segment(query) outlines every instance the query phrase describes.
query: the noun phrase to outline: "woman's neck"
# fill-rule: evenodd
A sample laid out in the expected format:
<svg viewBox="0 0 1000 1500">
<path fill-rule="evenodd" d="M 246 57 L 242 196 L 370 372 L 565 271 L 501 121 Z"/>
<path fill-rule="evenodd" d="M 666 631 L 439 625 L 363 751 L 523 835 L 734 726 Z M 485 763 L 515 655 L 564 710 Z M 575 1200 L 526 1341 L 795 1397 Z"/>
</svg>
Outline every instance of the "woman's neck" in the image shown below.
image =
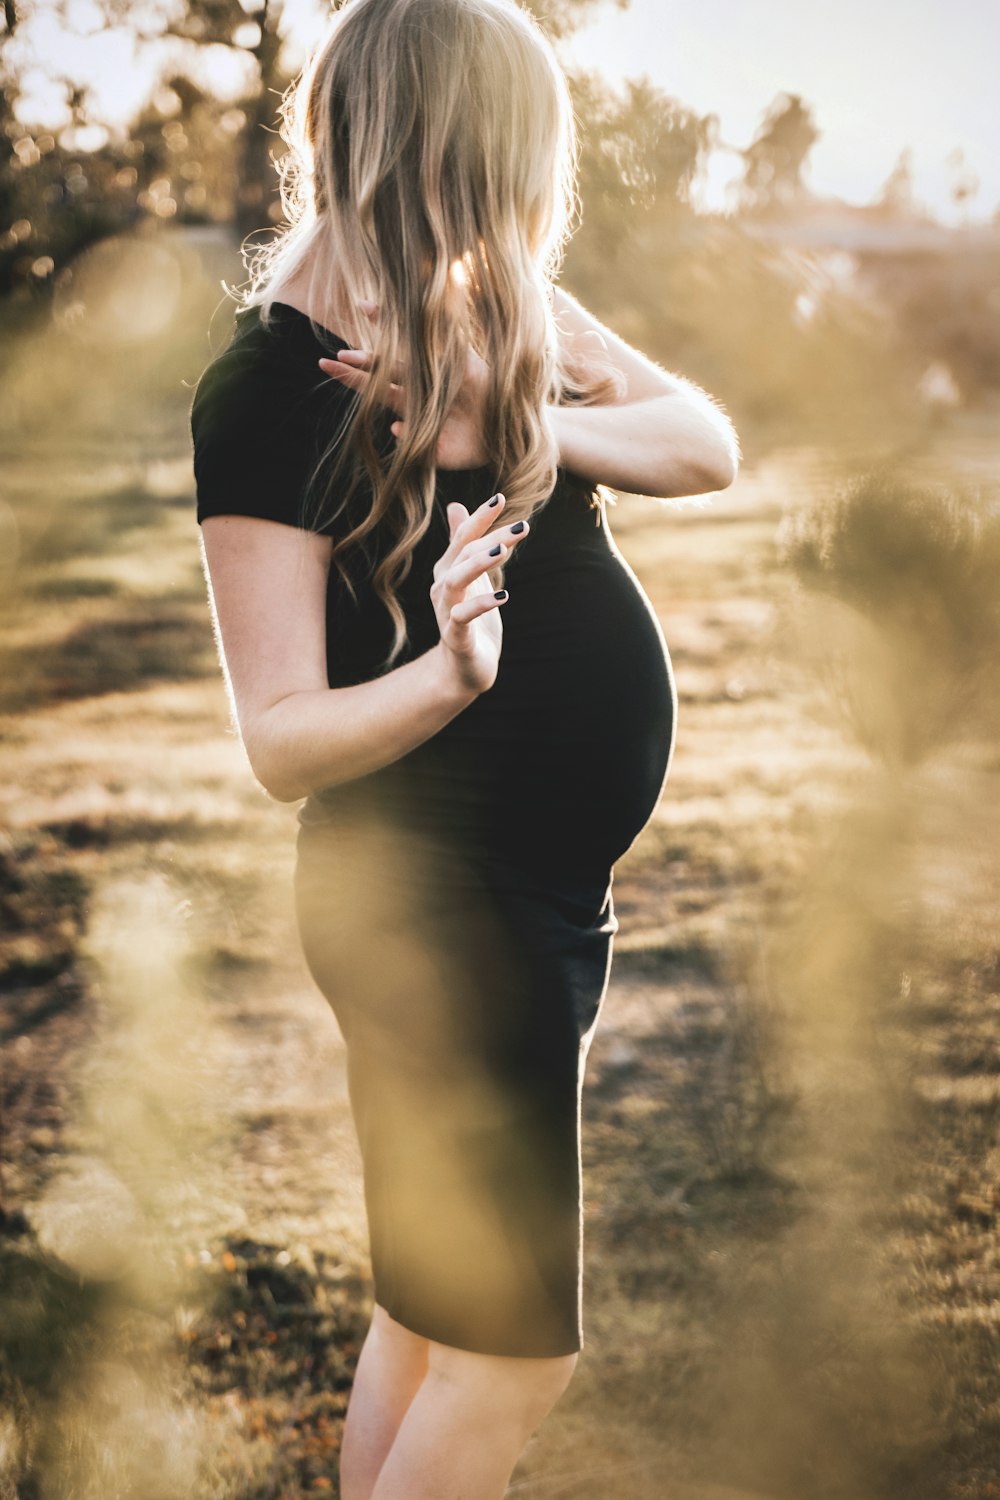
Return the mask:
<svg viewBox="0 0 1000 1500">
<path fill-rule="evenodd" d="M 347 317 L 343 300 L 328 296 L 320 300 L 311 286 L 309 274 L 300 269 L 287 280 L 279 282 L 272 290 L 272 300 L 291 307 L 309 318 L 319 326 L 335 330 L 343 329 L 352 320 Z"/>
</svg>

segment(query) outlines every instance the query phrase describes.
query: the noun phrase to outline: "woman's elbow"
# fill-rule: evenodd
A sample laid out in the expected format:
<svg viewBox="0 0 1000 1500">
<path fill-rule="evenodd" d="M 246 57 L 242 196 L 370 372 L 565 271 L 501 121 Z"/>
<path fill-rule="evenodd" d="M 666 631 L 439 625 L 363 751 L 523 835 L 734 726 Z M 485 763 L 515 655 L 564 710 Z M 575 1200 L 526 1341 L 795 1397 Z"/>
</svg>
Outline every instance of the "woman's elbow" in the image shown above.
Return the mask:
<svg viewBox="0 0 1000 1500">
<path fill-rule="evenodd" d="M 257 782 L 269 797 L 276 802 L 288 804 L 298 801 L 309 794 L 309 788 L 304 787 L 288 776 L 287 770 L 267 757 L 253 752 L 247 747 L 246 751 L 251 770 Z"/>
<path fill-rule="evenodd" d="M 277 782 L 271 777 L 266 784 L 258 775 L 258 780 L 271 799 L 279 803 L 288 804 L 298 802 L 310 794 L 309 789 L 283 782 Z"/>
<path fill-rule="evenodd" d="M 312 789 L 301 784 L 301 780 L 293 774 L 287 754 L 283 752 L 280 743 L 260 725 L 242 728 L 241 735 L 244 752 L 254 778 L 269 797 L 278 803 L 293 803 L 308 795 Z"/>
<path fill-rule="evenodd" d="M 739 468 L 739 459 L 737 455 L 727 451 L 706 467 L 704 492 L 714 492 L 723 490 L 731 486 L 738 476 Z"/>
<path fill-rule="evenodd" d="M 730 421 L 711 403 L 703 401 L 691 404 L 691 422 L 686 442 L 678 443 L 675 433 L 664 435 L 664 463 L 671 477 L 672 494 L 696 495 L 712 493 L 728 488 L 737 478 L 742 455 L 738 436 Z"/>
<path fill-rule="evenodd" d="M 737 435 L 728 422 L 701 455 L 697 466 L 699 489 L 691 493 L 710 493 L 723 490 L 732 485 L 738 476 L 742 456 Z"/>
<path fill-rule="evenodd" d="M 714 451 L 708 454 L 692 457 L 684 464 L 682 474 L 677 474 L 676 463 L 670 473 L 670 484 L 663 487 L 662 498 L 676 498 L 712 494 L 725 489 L 734 483 L 738 473 L 738 462 L 735 456 L 725 452 Z"/>
</svg>

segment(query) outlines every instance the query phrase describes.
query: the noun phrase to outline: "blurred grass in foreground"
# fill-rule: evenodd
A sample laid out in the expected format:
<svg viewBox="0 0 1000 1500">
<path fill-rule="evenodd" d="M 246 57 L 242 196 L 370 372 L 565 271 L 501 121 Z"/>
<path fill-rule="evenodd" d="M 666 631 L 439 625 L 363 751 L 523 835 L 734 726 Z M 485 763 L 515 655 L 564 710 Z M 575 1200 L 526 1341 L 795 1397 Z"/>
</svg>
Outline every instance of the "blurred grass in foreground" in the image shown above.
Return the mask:
<svg viewBox="0 0 1000 1500">
<path fill-rule="evenodd" d="M 753 1492 L 805 1500 L 978 1500 L 1000 1492 L 993 1309 L 1000 1290 L 997 1256 L 997 770 L 992 662 L 996 435 L 972 417 L 880 435 L 876 412 L 867 431 L 831 416 L 827 448 L 772 448 L 753 424 L 741 428 L 748 462 L 734 490 L 687 509 L 624 496 L 610 523 L 663 620 L 682 694 L 677 756 L 658 816 L 615 876 L 622 940 L 585 1093 L 588 1347 L 576 1381 L 519 1466 L 512 1493 L 586 1497 L 623 1484 L 640 1500 Z M 4 989 L 4 1251 L 14 1316 L 0 1350 L 11 1413 L 4 1461 L 19 1498 L 97 1494 L 280 1497 L 332 1489 L 340 1422 L 370 1302 L 358 1170 L 337 1033 L 297 954 L 290 904 L 293 816 L 255 788 L 227 719 L 198 560 L 185 427 L 191 382 L 224 333 L 204 334 L 233 254 L 223 240 L 167 237 L 123 252 L 127 275 L 96 276 L 74 323 L 24 331 L 4 344 L 6 600 L 0 625 L 1 983 Z"/>
</svg>

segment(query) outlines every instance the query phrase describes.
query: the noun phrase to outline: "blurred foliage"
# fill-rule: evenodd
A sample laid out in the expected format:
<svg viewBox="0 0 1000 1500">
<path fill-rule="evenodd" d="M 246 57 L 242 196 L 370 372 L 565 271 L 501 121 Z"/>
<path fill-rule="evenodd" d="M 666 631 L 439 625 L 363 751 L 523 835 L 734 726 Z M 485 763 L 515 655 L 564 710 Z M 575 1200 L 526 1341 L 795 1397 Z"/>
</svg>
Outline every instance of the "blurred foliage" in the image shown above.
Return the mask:
<svg viewBox="0 0 1000 1500">
<path fill-rule="evenodd" d="M 572 80 L 582 139 L 580 182 L 583 220 L 565 255 L 564 278 L 580 299 L 621 336 L 667 366 L 722 393 L 737 427 L 750 429 L 761 442 L 783 434 L 841 441 L 885 436 L 887 428 L 912 421 L 916 407 L 913 392 L 920 366 L 900 357 L 893 329 L 818 257 L 749 235 L 740 218 L 693 213 L 689 196 L 718 135 L 715 115 L 700 116 L 642 80 L 618 96 L 594 73 Z"/>
<path fill-rule="evenodd" d="M 632 209 L 636 218 L 653 210 L 658 203 L 675 212 L 690 211 L 690 189 L 717 137 L 717 117 L 701 116 L 656 88 L 648 79 L 626 80 L 624 96 L 619 97 L 596 72 L 570 75 L 574 106 L 582 139 L 579 191 L 586 209 L 612 210 L 620 227 L 623 209 Z M 596 228 L 611 228 L 598 211 Z"/>
<path fill-rule="evenodd" d="M 746 166 L 739 204 L 744 210 L 769 212 L 794 206 L 808 195 L 801 176 L 808 155 L 820 135 L 811 110 L 797 94 L 780 94 L 771 104 L 753 141 L 744 154 Z"/>
<path fill-rule="evenodd" d="M 991 251 L 857 256 L 858 276 L 846 279 L 820 247 L 812 252 L 760 240 L 743 229 L 803 209 L 809 200 L 802 173 L 819 134 L 809 105 L 794 92 L 776 96 L 743 156 L 744 170 L 733 215 L 698 215 L 691 200 L 713 150 L 723 146 L 716 113 L 700 114 L 642 78 L 617 93 L 597 74 L 577 73 L 570 78 L 581 135 L 582 227 L 568 248 L 566 282 L 597 314 L 668 367 L 682 367 L 708 388 L 725 389 L 733 417 L 759 430 L 786 427 L 809 436 L 863 437 L 920 414 L 915 390 L 929 361 L 943 362 L 965 401 L 1000 386 L 1000 309 Z M 59 296 L 82 251 L 104 238 L 171 224 L 230 226 L 236 240 L 274 228 L 282 220 L 274 160 L 283 148 L 275 129 L 277 104 L 288 82 L 283 5 L 272 0 L 210 0 L 128 6 L 120 0 L 93 0 L 109 26 L 127 26 L 138 48 L 162 52 L 163 74 L 123 140 L 103 128 L 96 99 L 72 80 L 62 80 L 70 124 L 59 131 L 29 127 L 19 113 L 26 53 L 19 45 L 37 7 L 11 3 L 0 47 L 0 291 L 27 306 Z M 198 57 L 222 48 L 246 64 L 243 96 L 223 104 L 194 79 Z M 607 0 L 541 0 L 532 8 L 553 37 L 564 37 Z M 881 214 L 902 213 L 912 196 L 903 159 L 881 202 Z"/>
<path fill-rule="evenodd" d="M 944 361 L 963 397 L 971 401 L 982 390 L 1000 390 L 1000 282 L 996 243 L 967 247 L 962 255 L 893 253 L 865 258 L 862 269 L 865 279 L 898 328 L 908 348 L 922 361 Z"/>
<path fill-rule="evenodd" d="M 628 9 L 630 0 L 532 0 L 526 6 L 536 17 L 549 35 L 557 40 L 569 35 L 591 19 L 594 11 L 604 6 L 624 10 Z"/>
<path fill-rule="evenodd" d="M 123 140 L 112 138 L 100 122 L 99 105 L 85 87 L 62 79 L 70 124 L 56 133 L 29 128 L 18 114 L 23 58 L 12 53 L 15 35 L 29 25 L 39 7 L 7 0 L 5 30 L 0 33 L 0 296 L 17 286 L 42 284 L 84 246 L 145 216 L 189 222 L 232 222 L 241 236 L 276 222 L 281 215 L 272 157 L 283 149 L 276 133 L 278 101 L 291 80 L 284 61 L 283 5 L 274 1 L 200 0 L 179 5 L 153 0 L 139 8 L 116 0 L 96 0 L 108 26 L 128 26 L 138 51 L 160 47 L 166 60 L 185 55 L 194 61 L 200 49 L 227 48 L 247 61 L 249 80 L 246 94 L 227 108 L 205 92 L 181 68 L 166 72 Z M 604 0 L 541 0 L 534 9 L 552 36 L 565 36 Z M 58 0 L 53 9 L 72 32 L 72 11 Z M 629 0 L 614 0 L 623 9 Z"/>
<path fill-rule="evenodd" d="M 779 551 L 803 585 L 846 609 L 819 610 L 815 618 L 815 658 L 862 745 L 893 765 L 914 765 L 970 730 L 981 730 L 996 707 L 996 662 L 1000 644 L 1000 494 L 984 495 L 979 490 L 920 487 L 879 468 L 860 475 L 815 507 L 790 511 L 780 527 Z"/>
</svg>

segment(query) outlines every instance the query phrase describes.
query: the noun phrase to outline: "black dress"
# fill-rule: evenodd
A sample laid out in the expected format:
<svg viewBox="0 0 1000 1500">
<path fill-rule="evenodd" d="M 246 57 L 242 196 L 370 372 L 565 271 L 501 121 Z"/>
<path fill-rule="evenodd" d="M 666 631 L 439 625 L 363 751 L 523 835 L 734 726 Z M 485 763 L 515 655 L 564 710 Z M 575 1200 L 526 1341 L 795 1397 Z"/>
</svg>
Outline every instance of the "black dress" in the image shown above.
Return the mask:
<svg viewBox="0 0 1000 1500">
<path fill-rule="evenodd" d="M 375 1298 L 400 1323 L 439 1342 L 496 1355 L 557 1356 L 583 1347 L 580 1103 L 585 1061 L 607 985 L 614 937 L 613 866 L 650 819 L 666 780 L 674 748 L 677 696 L 669 654 L 650 602 L 615 544 L 589 484 L 560 469 L 557 486 L 506 565 L 502 652 L 497 680 L 439 732 L 390 766 L 346 784 L 317 790 L 300 805 L 295 883 L 298 929 L 309 970 L 334 1010 L 346 1043 L 350 1100 L 362 1154 Z M 304 314 L 276 303 L 272 328 L 264 329 L 254 308 L 239 314 L 231 345 L 202 374 L 192 408 L 198 517 L 236 512 L 300 526 L 299 499 L 320 444 L 335 433 L 352 394 L 317 368 L 323 350 Z M 461 499 L 471 511 L 499 489 L 494 473 L 439 470 L 435 521 L 419 544 L 400 594 L 411 634 L 404 661 L 431 648 L 440 637 L 429 595 L 433 566 L 449 543 L 446 504 Z M 354 599 L 332 567 L 328 593 L 328 677 L 333 688 L 378 676 L 391 636 L 388 612 L 363 582 Z"/>
</svg>

